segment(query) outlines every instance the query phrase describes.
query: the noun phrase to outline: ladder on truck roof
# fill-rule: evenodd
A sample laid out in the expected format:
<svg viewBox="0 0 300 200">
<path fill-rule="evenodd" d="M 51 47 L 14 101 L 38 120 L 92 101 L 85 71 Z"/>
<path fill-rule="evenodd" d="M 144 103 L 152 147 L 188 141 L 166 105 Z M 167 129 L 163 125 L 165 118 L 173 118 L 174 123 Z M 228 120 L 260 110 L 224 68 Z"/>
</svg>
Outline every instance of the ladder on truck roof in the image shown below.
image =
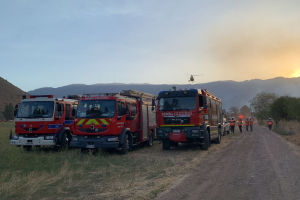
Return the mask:
<svg viewBox="0 0 300 200">
<path fill-rule="evenodd" d="M 125 96 L 132 97 L 141 98 L 152 99 L 156 99 L 156 96 L 152 94 L 141 92 L 134 90 L 123 90 L 123 93 L 120 93 L 120 95 Z"/>
<path fill-rule="evenodd" d="M 82 97 L 91 96 L 114 96 L 119 94 L 121 93 L 86 93 L 82 95 Z"/>
</svg>

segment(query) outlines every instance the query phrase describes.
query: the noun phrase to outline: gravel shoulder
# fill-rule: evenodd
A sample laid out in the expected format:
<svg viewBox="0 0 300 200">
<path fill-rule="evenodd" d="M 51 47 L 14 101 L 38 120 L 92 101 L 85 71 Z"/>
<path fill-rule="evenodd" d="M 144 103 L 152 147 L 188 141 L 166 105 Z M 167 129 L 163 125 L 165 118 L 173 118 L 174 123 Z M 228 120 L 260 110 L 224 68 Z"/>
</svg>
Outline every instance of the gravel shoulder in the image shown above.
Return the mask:
<svg viewBox="0 0 300 200">
<path fill-rule="evenodd" d="M 176 182 L 167 190 L 159 195 L 156 199 L 249 199 L 300 199 L 300 159 L 297 148 L 292 147 L 282 139 L 266 128 L 255 125 L 253 132 L 244 132 L 237 138 L 227 145 L 215 151 L 208 155 L 194 168 L 190 170 L 183 178 Z"/>
</svg>

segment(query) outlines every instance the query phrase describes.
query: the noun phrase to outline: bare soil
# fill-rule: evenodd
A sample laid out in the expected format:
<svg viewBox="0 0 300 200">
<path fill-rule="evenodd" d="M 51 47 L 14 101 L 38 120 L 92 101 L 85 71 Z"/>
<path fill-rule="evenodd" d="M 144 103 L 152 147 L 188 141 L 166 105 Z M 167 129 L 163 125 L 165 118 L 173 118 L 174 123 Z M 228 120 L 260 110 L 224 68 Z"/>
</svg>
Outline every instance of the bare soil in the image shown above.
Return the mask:
<svg viewBox="0 0 300 200">
<path fill-rule="evenodd" d="M 156 199 L 207 199 L 262 199 L 266 200 L 271 199 L 300 199 L 300 173 L 299 168 L 300 164 L 299 149 L 296 145 L 289 144 L 276 134 L 266 128 L 255 125 L 253 132 L 243 132 L 239 137 L 235 139 L 228 145 L 215 151 L 207 156 L 194 168 L 190 170 L 183 178 L 172 185 L 170 189 L 160 194 Z"/>
</svg>

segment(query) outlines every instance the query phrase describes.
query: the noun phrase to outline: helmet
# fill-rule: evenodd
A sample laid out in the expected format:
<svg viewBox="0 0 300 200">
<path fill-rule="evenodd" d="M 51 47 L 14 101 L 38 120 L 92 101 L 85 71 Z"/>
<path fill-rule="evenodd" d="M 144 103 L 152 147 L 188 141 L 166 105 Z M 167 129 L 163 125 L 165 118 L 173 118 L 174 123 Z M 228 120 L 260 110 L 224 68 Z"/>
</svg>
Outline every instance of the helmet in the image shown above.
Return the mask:
<svg viewBox="0 0 300 200">
<path fill-rule="evenodd" d="M 271 120 L 271 118 L 268 119 Z"/>
</svg>

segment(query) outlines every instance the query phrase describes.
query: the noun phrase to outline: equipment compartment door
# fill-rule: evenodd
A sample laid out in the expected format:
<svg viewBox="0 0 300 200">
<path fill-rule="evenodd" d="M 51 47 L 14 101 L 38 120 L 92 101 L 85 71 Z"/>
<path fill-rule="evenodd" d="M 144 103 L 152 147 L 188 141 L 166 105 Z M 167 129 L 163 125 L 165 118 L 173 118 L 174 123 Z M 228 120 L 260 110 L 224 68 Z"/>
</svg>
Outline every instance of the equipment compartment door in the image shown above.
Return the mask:
<svg viewBox="0 0 300 200">
<path fill-rule="evenodd" d="M 143 139 L 146 138 L 148 138 L 148 106 L 146 105 L 142 105 L 142 109 L 143 121 Z"/>
</svg>

